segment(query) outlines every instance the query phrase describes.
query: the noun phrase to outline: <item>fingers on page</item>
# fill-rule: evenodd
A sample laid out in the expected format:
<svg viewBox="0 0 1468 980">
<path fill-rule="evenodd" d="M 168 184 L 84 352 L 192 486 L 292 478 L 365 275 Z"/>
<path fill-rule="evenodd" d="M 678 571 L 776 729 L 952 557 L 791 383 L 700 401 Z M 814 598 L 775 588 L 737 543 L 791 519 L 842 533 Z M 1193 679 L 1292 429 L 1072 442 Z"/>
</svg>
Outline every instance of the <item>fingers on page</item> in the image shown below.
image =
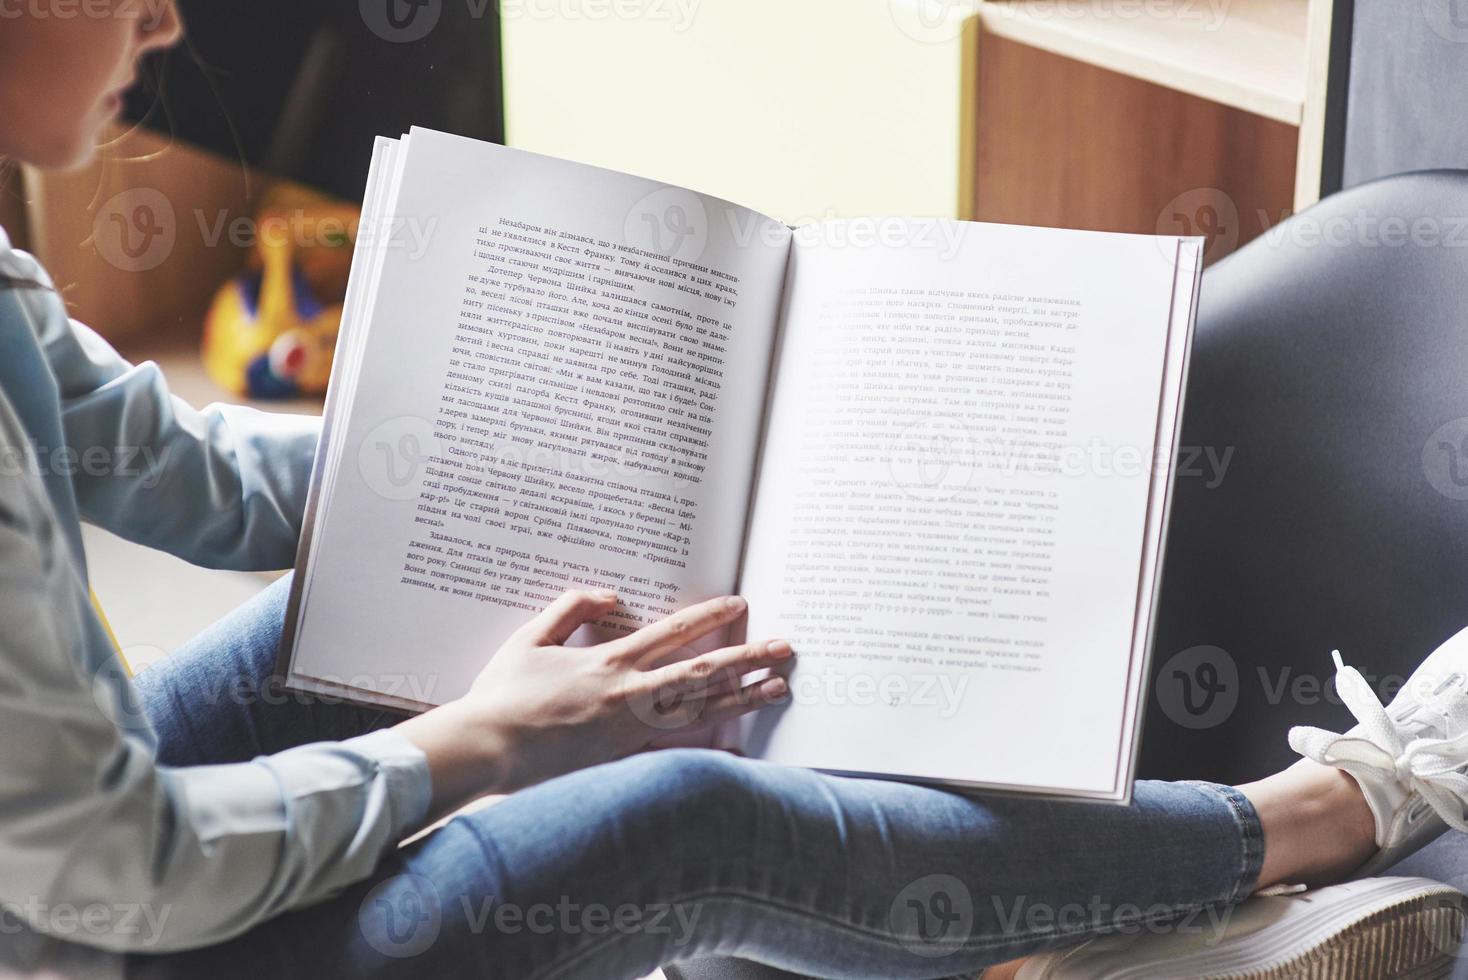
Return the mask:
<svg viewBox="0 0 1468 980">
<path fill-rule="evenodd" d="M 758 670 L 777 667 L 790 659 L 793 654 L 790 644 L 782 640 L 739 645 L 696 656 L 649 672 L 649 678 L 656 687 L 679 692 L 713 691 L 718 688 L 733 690 L 744 676 Z"/>
<path fill-rule="evenodd" d="M 615 593 L 604 590 L 571 590 L 562 594 L 522 629 L 523 636 L 538 645 L 562 645 L 582 626 L 605 614 L 615 605 L 617 598 Z"/>
<path fill-rule="evenodd" d="M 705 601 L 674 614 L 627 637 L 615 641 L 608 647 L 615 657 L 633 660 L 645 667 L 655 664 L 661 657 L 690 645 L 712 632 L 727 625 L 742 616 L 747 608 L 746 602 L 740 597 L 724 597 Z"/>
</svg>

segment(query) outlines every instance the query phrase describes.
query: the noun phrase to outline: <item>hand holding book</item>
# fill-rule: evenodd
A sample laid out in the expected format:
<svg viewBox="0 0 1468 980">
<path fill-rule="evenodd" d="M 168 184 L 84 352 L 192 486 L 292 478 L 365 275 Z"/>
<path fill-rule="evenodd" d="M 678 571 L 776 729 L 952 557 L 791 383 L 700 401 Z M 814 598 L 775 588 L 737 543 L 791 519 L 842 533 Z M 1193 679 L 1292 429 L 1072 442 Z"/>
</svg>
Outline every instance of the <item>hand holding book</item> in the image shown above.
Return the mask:
<svg viewBox="0 0 1468 980">
<path fill-rule="evenodd" d="M 398 729 L 428 755 L 434 790 L 431 813 L 441 816 L 482 795 L 509 793 L 558 776 L 650 749 L 657 740 L 716 726 L 779 701 L 788 692 L 784 679 L 772 675 L 746 687 L 746 678 L 753 673 L 786 669 L 793 651 L 785 641 L 746 643 L 689 657 L 687 645 L 722 630 L 744 615 L 748 605 L 737 596 L 707 600 L 625 637 L 589 648 L 564 646 L 579 628 L 609 614 L 618 604 L 615 592 L 566 592 L 503 643 L 465 696 L 402 723 Z"/>
</svg>

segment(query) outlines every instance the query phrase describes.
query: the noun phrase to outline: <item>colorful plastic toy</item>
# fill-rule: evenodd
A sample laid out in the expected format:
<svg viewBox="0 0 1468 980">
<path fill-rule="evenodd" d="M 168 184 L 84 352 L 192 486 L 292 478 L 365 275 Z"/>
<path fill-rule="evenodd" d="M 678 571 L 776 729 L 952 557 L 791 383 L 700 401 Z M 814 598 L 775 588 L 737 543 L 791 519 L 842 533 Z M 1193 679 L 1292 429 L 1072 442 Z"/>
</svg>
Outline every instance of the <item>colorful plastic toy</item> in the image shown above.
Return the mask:
<svg viewBox="0 0 1468 980">
<path fill-rule="evenodd" d="M 254 226 L 254 248 L 248 268 L 219 289 L 206 318 L 202 353 L 205 369 L 216 383 L 240 396 L 271 400 L 322 394 L 326 389 L 337 339 L 352 250 L 360 218 L 359 209 L 298 191 L 274 196 L 261 211 Z"/>
</svg>

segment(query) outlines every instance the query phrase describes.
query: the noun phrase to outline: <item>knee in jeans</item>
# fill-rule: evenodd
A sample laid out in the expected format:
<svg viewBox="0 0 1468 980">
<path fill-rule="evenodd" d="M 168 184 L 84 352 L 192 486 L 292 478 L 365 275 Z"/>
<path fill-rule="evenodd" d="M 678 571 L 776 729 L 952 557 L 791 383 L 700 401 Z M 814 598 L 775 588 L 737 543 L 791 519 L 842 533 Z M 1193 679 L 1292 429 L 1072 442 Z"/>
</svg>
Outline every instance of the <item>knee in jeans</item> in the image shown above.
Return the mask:
<svg viewBox="0 0 1468 980">
<path fill-rule="evenodd" d="M 702 749 L 670 749 L 651 753 L 636 758 L 644 788 L 657 796 L 664 804 L 677 807 L 679 818 L 705 826 L 714 823 L 734 829 L 751 825 L 758 802 L 757 788 L 748 770 L 752 764 L 728 753 Z"/>
</svg>

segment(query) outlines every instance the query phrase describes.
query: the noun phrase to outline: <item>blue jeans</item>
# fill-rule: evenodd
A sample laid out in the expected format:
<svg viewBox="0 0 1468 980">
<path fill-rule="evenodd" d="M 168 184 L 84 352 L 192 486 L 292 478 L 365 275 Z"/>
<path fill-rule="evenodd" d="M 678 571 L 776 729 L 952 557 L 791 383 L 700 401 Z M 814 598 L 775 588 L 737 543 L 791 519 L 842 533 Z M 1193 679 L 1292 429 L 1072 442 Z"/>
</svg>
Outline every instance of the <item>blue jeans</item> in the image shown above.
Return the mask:
<svg viewBox="0 0 1468 980">
<path fill-rule="evenodd" d="M 640 756 L 559 778 L 462 817 L 386 858 L 373 876 L 330 900 L 284 915 L 224 944 L 191 952 L 131 958 L 129 975 L 148 978 L 311 977 L 637 978 L 673 961 L 738 956 L 821 977 L 946 977 L 1113 930 L 1209 930 L 1226 907 L 1252 892 L 1262 860 L 1262 833 L 1252 806 L 1233 788 L 1208 784 L 1140 782 L 1131 807 L 969 796 L 894 782 L 839 778 L 696 750 L 670 750 Z M 137 678 L 140 694 L 161 739 L 160 759 L 173 766 L 239 761 L 314 741 L 344 739 L 398 720 L 390 714 L 284 694 L 274 678 L 274 660 L 287 594 L 282 582 Z"/>
</svg>

